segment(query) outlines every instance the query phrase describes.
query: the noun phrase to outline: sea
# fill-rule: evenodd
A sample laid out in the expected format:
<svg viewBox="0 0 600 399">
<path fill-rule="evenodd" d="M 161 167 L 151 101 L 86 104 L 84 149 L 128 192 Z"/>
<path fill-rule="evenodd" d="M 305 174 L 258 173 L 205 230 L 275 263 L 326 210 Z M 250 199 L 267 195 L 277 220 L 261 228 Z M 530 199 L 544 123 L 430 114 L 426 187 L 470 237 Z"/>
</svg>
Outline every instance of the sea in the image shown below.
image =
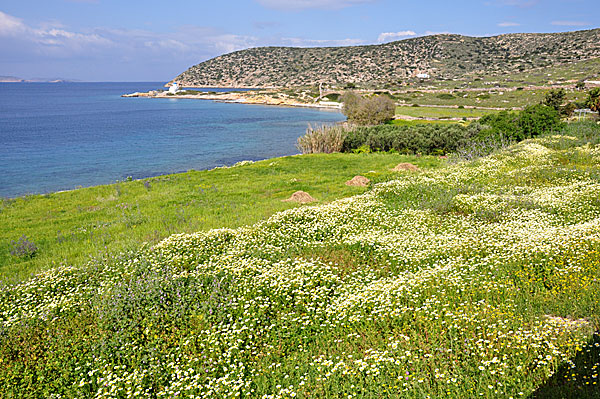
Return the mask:
<svg viewBox="0 0 600 399">
<path fill-rule="evenodd" d="M 231 165 L 244 160 L 253 161 L 299 153 L 296 147 L 297 138 L 305 133 L 308 125 L 334 124 L 345 119 L 340 112 L 331 110 L 224 103 L 193 99 L 122 98 L 121 94 L 163 89 L 161 82 L 136 82 L 132 83 L 0 83 L 0 197 L 8 198 L 32 194 L 38 194 L 111 183 L 129 178 L 137 179 L 191 170 L 200 170 Z M 211 88 L 206 91 L 224 91 L 228 90 Z"/>
</svg>

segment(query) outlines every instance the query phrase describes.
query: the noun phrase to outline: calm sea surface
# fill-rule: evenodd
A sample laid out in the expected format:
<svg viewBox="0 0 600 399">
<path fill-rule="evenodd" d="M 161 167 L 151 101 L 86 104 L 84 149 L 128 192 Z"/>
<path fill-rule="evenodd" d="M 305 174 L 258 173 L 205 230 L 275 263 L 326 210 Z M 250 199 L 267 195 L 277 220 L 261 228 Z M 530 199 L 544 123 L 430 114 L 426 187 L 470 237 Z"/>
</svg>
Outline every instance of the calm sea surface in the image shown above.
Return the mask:
<svg viewBox="0 0 600 399">
<path fill-rule="evenodd" d="M 242 160 L 256 160 L 299 153 L 295 147 L 296 139 L 303 134 L 308 124 L 332 123 L 345 119 L 339 112 L 267 106 L 217 103 L 204 100 L 174 99 L 120 98 L 120 94 L 161 88 L 161 83 L 74 83 L 56 84 L 34 83 L 28 84 L 0 83 L 0 197 L 7 197 L 72 189 L 77 187 L 112 183 L 130 176 L 140 178 L 195 169 L 197 170 L 232 164 Z"/>
</svg>

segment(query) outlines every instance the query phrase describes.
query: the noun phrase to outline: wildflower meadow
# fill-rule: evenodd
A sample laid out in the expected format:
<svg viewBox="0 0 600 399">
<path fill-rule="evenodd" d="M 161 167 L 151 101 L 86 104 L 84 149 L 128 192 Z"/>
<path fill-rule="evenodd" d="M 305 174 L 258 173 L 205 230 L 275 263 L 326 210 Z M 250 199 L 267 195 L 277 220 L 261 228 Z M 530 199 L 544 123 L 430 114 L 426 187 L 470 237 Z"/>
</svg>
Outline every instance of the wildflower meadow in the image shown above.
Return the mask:
<svg viewBox="0 0 600 399">
<path fill-rule="evenodd" d="M 19 283 L 2 287 L 0 294 L 0 398 L 243 398 L 449 398 L 600 397 L 600 151 L 598 127 L 585 125 L 565 132 L 524 141 L 480 159 L 450 162 L 435 170 L 397 172 L 395 179 L 376 183 L 366 193 L 325 204 L 288 209 L 251 226 L 174 235 L 154 245 L 147 244 L 135 251 L 93 260 L 83 265 L 54 268 Z"/>
</svg>

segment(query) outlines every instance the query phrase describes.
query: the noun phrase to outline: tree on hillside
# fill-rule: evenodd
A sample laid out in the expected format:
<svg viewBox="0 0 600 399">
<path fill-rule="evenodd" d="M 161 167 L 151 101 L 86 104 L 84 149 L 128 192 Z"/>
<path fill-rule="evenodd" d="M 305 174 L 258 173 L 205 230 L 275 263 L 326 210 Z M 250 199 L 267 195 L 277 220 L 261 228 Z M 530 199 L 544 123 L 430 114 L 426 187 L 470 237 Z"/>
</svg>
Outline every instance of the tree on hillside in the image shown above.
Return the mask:
<svg viewBox="0 0 600 399">
<path fill-rule="evenodd" d="M 349 122 L 360 125 L 377 125 L 393 119 L 395 112 L 395 103 L 389 97 L 383 96 L 376 96 L 369 98 L 364 98 L 354 92 L 347 92 L 342 97 L 343 106 L 342 111 L 345 116 L 347 116 Z"/>
<path fill-rule="evenodd" d="M 594 88 L 588 93 L 588 97 L 586 101 L 586 106 L 590 108 L 593 111 L 597 111 L 600 115 L 600 88 Z"/>
<path fill-rule="evenodd" d="M 561 88 L 559 89 L 555 89 L 551 90 L 546 94 L 542 104 L 553 108 L 557 111 L 559 111 L 561 106 L 566 98 L 566 94 L 565 89 Z"/>
<path fill-rule="evenodd" d="M 576 105 L 571 102 L 567 102 L 564 106 L 562 105 L 566 99 L 566 93 L 564 88 L 550 90 L 548 93 L 547 93 L 542 104 L 549 107 L 553 108 L 558 112 L 560 116 L 568 118 L 572 116 L 574 109 L 575 111 Z"/>
</svg>

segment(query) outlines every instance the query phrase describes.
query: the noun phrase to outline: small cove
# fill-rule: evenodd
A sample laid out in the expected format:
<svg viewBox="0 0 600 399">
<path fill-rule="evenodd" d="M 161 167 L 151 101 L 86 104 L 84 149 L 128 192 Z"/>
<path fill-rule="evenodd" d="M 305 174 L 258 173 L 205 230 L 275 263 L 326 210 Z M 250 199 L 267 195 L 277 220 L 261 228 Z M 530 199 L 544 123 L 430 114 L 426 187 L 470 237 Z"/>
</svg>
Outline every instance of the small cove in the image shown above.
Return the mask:
<svg viewBox="0 0 600 399">
<path fill-rule="evenodd" d="M 10 197 L 72 189 L 81 186 L 108 184 L 131 177 L 135 179 L 195 169 L 207 169 L 246 160 L 256 160 L 299 153 L 295 146 L 297 137 L 303 134 L 308 124 L 334 123 L 345 119 L 339 112 L 314 109 L 219 103 L 210 101 L 187 99 L 120 98 L 121 94 L 163 88 L 161 83 L 0 83 L 0 197 Z"/>
</svg>

